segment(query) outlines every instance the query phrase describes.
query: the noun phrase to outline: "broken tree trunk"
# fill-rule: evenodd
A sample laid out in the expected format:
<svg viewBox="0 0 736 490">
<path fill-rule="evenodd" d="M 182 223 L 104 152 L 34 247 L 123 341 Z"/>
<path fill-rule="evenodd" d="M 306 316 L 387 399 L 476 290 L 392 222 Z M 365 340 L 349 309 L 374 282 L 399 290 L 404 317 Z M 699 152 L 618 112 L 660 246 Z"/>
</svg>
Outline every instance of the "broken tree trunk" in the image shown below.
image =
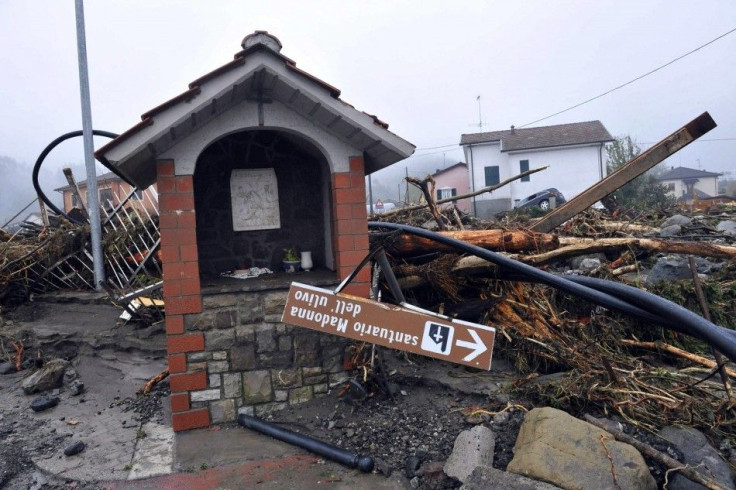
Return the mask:
<svg viewBox="0 0 736 490">
<path fill-rule="evenodd" d="M 532 230 L 540 232 L 549 232 L 558 226 L 618 189 L 717 126 L 709 114 L 705 112 L 682 128 L 665 138 L 577 196 L 555 209 L 533 225 Z"/>
<path fill-rule="evenodd" d="M 446 230 L 447 226 L 444 221 L 443 217 L 439 210 L 434 196 L 435 184 L 433 177 L 429 174 L 425 179 L 421 180 L 411 177 L 406 177 L 407 182 L 419 188 L 423 194 L 426 202 L 426 206 L 428 206 L 440 230 Z"/>
<path fill-rule="evenodd" d="M 511 252 L 549 250 L 553 249 L 559 245 L 559 240 L 556 235 L 537 233 L 524 230 L 515 230 L 509 231 L 497 229 L 486 230 L 446 231 L 439 234 L 490 250 Z M 372 246 L 383 245 L 387 252 L 395 256 L 405 256 L 431 252 L 452 250 L 452 248 L 429 239 L 407 234 L 397 235 L 392 235 L 390 240 L 381 240 L 388 235 L 380 234 L 371 234 Z"/>
<path fill-rule="evenodd" d="M 559 237 L 561 248 L 538 254 L 526 256 L 520 255 L 513 257 L 518 260 L 529 264 L 540 265 L 554 261 L 580 255 L 631 248 L 644 250 L 652 252 L 687 254 L 704 257 L 721 258 L 729 259 L 736 258 L 736 247 L 704 242 L 691 242 L 673 241 L 645 238 L 609 238 L 599 239 L 585 238 Z"/>
</svg>

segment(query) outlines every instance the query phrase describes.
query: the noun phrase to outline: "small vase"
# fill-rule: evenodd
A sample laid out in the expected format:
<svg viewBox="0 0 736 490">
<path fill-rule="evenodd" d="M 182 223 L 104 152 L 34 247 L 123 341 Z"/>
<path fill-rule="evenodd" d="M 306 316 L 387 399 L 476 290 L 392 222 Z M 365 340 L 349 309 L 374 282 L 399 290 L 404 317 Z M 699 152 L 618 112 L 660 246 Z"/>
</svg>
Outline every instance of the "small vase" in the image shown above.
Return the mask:
<svg viewBox="0 0 736 490">
<path fill-rule="evenodd" d="M 301 252 L 301 266 L 302 270 L 307 271 L 311 270 L 313 266 L 311 251 L 305 251 Z"/>
</svg>

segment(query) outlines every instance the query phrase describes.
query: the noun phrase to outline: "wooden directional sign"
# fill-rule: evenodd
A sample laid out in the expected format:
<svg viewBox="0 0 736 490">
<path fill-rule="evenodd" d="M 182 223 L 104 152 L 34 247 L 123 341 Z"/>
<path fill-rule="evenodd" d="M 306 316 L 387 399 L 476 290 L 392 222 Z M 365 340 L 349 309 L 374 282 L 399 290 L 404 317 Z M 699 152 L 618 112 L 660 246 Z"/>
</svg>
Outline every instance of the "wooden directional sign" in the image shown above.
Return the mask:
<svg viewBox="0 0 736 490">
<path fill-rule="evenodd" d="M 495 328 L 432 315 L 398 306 L 385 304 L 362 298 L 344 294 L 336 294 L 331 291 L 299 283 L 292 283 L 282 317 L 282 322 L 353 339 L 483 369 L 490 370 L 495 334 Z"/>
</svg>

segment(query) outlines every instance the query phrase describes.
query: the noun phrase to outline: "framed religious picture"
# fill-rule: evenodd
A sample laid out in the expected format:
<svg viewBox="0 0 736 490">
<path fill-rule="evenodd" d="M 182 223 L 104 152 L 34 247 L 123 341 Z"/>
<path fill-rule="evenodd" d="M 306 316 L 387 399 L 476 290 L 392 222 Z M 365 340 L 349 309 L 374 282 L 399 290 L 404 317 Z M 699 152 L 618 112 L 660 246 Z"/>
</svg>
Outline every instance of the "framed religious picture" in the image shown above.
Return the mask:
<svg viewBox="0 0 736 490">
<path fill-rule="evenodd" d="M 277 179 L 273 168 L 262 168 L 260 169 L 238 169 L 232 170 L 230 181 L 231 200 L 233 224 L 233 231 L 276 229 L 281 228 Z"/>
</svg>

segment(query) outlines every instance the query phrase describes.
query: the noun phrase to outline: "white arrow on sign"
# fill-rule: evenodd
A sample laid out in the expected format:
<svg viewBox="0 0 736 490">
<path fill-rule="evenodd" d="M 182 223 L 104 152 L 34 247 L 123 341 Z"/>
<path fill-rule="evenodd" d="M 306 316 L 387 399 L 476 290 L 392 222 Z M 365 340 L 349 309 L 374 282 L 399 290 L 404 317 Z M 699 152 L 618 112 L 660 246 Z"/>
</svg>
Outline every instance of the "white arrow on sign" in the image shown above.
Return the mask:
<svg viewBox="0 0 736 490">
<path fill-rule="evenodd" d="M 473 339 L 473 342 L 470 342 L 458 339 L 456 342 L 456 346 L 467 348 L 473 350 L 467 356 L 462 359 L 466 362 L 470 362 L 483 353 L 487 350 L 487 347 L 482 340 L 478 334 L 472 329 L 467 329 Z"/>
</svg>

